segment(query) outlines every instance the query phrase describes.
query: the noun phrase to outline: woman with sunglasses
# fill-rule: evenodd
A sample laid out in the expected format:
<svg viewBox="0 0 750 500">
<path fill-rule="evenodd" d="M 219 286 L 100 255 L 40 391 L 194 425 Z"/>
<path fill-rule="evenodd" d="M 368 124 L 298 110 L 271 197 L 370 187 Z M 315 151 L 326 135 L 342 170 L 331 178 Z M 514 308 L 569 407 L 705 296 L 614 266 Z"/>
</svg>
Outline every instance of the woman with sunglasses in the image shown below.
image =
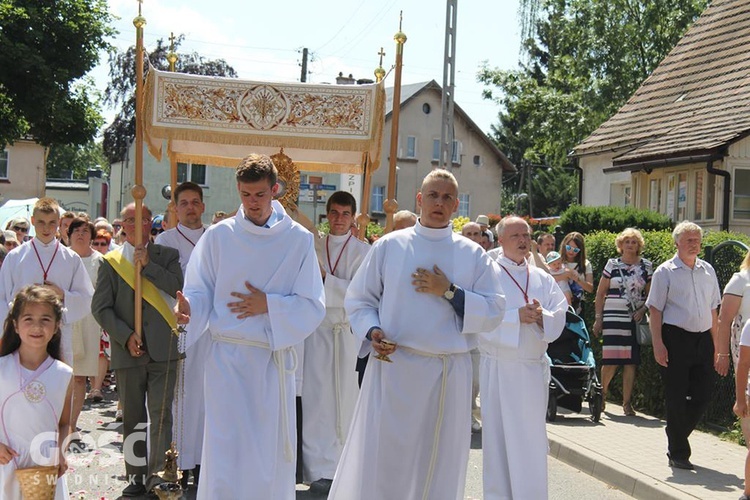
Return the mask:
<svg viewBox="0 0 750 500">
<path fill-rule="evenodd" d="M 573 297 L 572 305 L 576 313 L 580 315 L 583 308 L 583 296 L 584 292 L 593 293 L 594 289 L 593 280 L 593 272 L 591 264 L 586 258 L 584 239 L 583 234 L 576 232 L 571 232 L 564 237 L 561 243 L 559 253 L 561 254 L 563 263 L 566 268 L 566 273 L 560 275 L 555 278 L 559 281 L 567 278 Z"/>
</svg>

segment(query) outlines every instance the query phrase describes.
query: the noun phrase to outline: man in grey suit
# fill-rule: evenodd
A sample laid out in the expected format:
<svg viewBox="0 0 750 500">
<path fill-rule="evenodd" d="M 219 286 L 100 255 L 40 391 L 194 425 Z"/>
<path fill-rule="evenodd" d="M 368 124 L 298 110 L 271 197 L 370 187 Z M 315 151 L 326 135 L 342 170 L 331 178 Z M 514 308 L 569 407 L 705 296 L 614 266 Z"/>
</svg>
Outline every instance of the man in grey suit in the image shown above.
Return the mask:
<svg viewBox="0 0 750 500">
<path fill-rule="evenodd" d="M 144 243 L 149 241 L 152 213 L 144 204 L 142 228 L 135 228 L 135 205 L 130 203 L 122 212 L 123 228 L 127 236 L 124 246 L 107 254 L 99 270 L 96 290 L 92 300 L 92 313 L 100 325 L 109 333 L 111 340 L 111 366 L 116 372 L 119 396 L 123 407 L 123 437 L 128 485 L 122 492 L 125 497 L 139 496 L 151 490 L 160 480 L 154 475 L 163 468 L 165 451 L 169 449 L 172 438 L 172 408 L 179 355 L 176 337 L 172 332 L 169 315 L 176 292 L 184 286 L 178 250 L 152 243 L 135 247 L 136 230 L 142 231 Z M 141 263 L 144 288 L 142 331 L 140 336 L 135 333 L 133 280 L 137 261 Z M 145 437 L 129 436 L 147 429 L 149 433 L 150 452 L 148 457 Z"/>
</svg>

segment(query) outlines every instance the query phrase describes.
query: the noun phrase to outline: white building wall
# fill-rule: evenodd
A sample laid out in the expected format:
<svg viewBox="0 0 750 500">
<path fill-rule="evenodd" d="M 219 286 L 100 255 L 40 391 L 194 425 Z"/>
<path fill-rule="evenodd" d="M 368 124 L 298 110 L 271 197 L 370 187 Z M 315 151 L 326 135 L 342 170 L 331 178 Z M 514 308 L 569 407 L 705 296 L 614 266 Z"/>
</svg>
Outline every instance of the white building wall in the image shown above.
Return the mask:
<svg viewBox="0 0 750 500">
<path fill-rule="evenodd" d="M 416 195 L 423 179 L 431 170 L 439 166 L 439 162 L 433 160 L 433 140 L 440 139 L 441 127 L 441 95 L 432 89 L 418 94 L 404 105 L 400 111 L 397 186 L 396 198 L 400 208 L 416 212 Z M 461 144 L 460 164 L 454 164 L 451 169 L 459 184 L 459 194 L 469 194 L 469 206 L 470 218 L 475 219 L 478 214 L 499 214 L 500 209 L 502 178 L 502 167 L 494 152 L 478 135 L 477 131 L 456 113 L 454 125 L 455 137 Z M 384 128 L 384 139 L 380 165 L 373 175 L 372 186 L 385 186 L 387 194 L 389 163 L 390 142 L 392 121 L 388 116 Z M 407 158 L 407 139 L 410 135 L 417 138 L 416 158 Z M 384 221 L 384 213 L 370 213 L 374 217 Z M 430 113 L 424 113 L 424 104 L 429 104 Z M 479 156 L 479 166 L 474 164 L 474 156 Z"/>
</svg>

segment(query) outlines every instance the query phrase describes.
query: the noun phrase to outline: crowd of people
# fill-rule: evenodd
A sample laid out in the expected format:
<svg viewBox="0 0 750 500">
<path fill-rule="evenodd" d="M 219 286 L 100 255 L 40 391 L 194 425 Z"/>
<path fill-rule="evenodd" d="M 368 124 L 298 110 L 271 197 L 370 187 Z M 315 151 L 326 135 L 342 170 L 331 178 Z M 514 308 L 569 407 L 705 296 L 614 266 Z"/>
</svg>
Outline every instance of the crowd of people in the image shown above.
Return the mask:
<svg viewBox="0 0 750 500">
<path fill-rule="evenodd" d="M 142 496 L 164 483 L 165 454 L 174 440 L 184 487 L 196 487 L 198 498 L 236 498 L 239 483 L 256 498 L 293 499 L 297 482 L 309 483 L 311 492 L 333 499 L 462 498 L 472 432 L 483 432 L 484 498 L 547 498 L 547 443 L 545 420 L 549 381 L 547 346 L 562 333 L 569 308 L 581 314 L 587 293 L 594 293 L 593 272 L 581 233 L 568 233 L 558 246 L 550 233 L 533 238 L 527 221 L 509 214 L 492 227 L 484 214 L 455 233 L 450 220 L 458 207 L 458 182 L 450 172 L 436 168 L 425 177 L 416 198 L 419 214 L 397 212 L 393 231 L 369 244 L 356 238 L 357 201 L 349 192 L 333 192 L 326 205 L 328 233 L 300 224 L 277 200 L 277 170 L 268 156 L 250 154 L 236 169 L 239 208 L 232 214 L 216 213 L 211 225 L 205 223 L 202 187 L 187 181 L 174 192 L 175 221 L 130 203 L 113 222 L 60 211 L 56 201 L 44 197 L 35 204 L 31 220 L 13 219 L 1 236 L 0 315 L 6 319 L 0 346 L 0 420 L 0 490 L 3 498 L 20 498 L 20 484 L 13 470 L 42 465 L 58 467 L 56 498 L 68 498 L 64 478 L 68 446 L 82 446 L 77 424 L 85 398 L 101 402 L 103 386 L 114 371 L 124 442 L 124 467 L 128 480 L 122 496 Z M 663 367 L 667 413 L 667 448 L 670 467 L 692 468 L 688 438 L 707 405 L 714 372 L 727 375 L 731 344 L 739 381 L 736 409 L 750 434 L 750 413 L 743 393 L 750 368 L 750 330 L 740 333 L 750 305 L 750 255 L 726 289 L 720 318 L 718 283 L 712 267 L 699 258 L 702 232 L 699 226 L 685 221 L 673 230 L 677 254 L 656 269 L 642 255 L 645 240 L 637 229 L 628 228 L 615 239 L 619 255 L 608 260 L 596 290 L 594 334 L 603 336 L 602 384 L 605 395 L 619 365 L 623 367 L 623 411 L 633 416 L 632 393 L 641 353 L 634 330 L 649 312 L 655 360 Z M 55 431 L 58 445 L 32 450 L 35 435 Z M 136 312 L 134 288 L 140 271 L 143 307 Z M 135 437 L 147 427 L 148 440 Z"/>
</svg>

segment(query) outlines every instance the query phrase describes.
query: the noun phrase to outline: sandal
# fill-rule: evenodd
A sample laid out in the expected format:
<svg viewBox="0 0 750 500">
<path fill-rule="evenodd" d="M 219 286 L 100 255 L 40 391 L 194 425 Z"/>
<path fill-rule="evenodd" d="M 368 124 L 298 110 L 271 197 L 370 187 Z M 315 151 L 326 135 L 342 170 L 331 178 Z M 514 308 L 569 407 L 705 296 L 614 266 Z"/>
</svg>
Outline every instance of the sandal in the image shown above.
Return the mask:
<svg viewBox="0 0 750 500">
<path fill-rule="evenodd" d="M 636 416 L 636 412 L 633 409 L 631 404 L 630 403 L 626 403 L 624 404 L 623 405 L 623 411 L 625 416 Z"/>
<path fill-rule="evenodd" d="M 103 401 L 103 395 L 100 389 L 93 389 L 89 394 L 89 398 L 93 401 L 91 402 L 97 403 Z"/>
</svg>

